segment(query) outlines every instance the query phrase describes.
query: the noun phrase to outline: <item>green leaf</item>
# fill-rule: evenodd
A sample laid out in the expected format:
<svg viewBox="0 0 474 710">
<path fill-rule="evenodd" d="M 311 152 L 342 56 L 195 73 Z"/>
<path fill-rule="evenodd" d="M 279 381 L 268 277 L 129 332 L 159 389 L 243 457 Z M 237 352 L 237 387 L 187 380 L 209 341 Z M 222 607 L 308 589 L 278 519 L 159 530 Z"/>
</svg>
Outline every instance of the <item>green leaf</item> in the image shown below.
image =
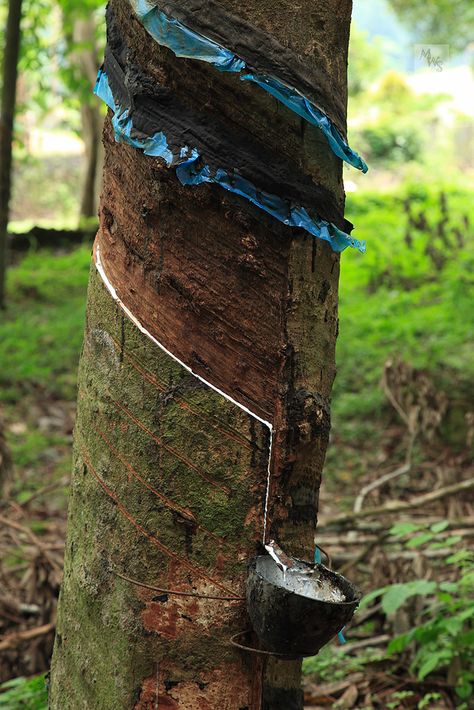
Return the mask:
<svg viewBox="0 0 474 710">
<path fill-rule="evenodd" d="M 451 546 L 458 543 L 462 540 L 462 536 L 456 535 L 447 538 L 443 543 L 447 546 Z"/>
<path fill-rule="evenodd" d="M 452 617 L 454 618 L 449 618 L 445 620 L 443 624 L 443 628 L 452 636 L 457 636 L 461 630 L 463 624 L 462 620 L 457 617 Z"/>
<path fill-rule="evenodd" d="M 474 616 L 474 603 L 470 603 L 472 604 L 465 610 L 458 615 L 458 619 L 459 618 L 463 621 L 464 621 Z"/>
<path fill-rule="evenodd" d="M 411 589 L 413 594 L 432 594 L 436 590 L 437 584 L 435 581 L 429 580 L 420 579 L 408 583 Z"/>
<path fill-rule="evenodd" d="M 419 530 L 420 526 L 417 524 L 409 522 L 398 522 L 391 527 L 389 533 L 394 536 L 401 537 L 410 534 Z"/>
<path fill-rule="evenodd" d="M 418 671 L 418 676 L 419 680 L 422 680 L 439 666 L 445 666 L 447 661 L 452 655 L 443 650 L 439 652 L 435 652 L 427 656 L 425 660 L 421 665 Z"/>
<path fill-rule="evenodd" d="M 388 615 L 393 613 L 402 606 L 405 601 L 412 596 L 417 595 L 425 595 L 432 594 L 436 589 L 436 582 L 425 580 L 416 580 L 403 584 L 395 584 L 388 587 L 382 598 L 382 605 L 384 612 Z"/>
<path fill-rule="evenodd" d="M 9 681 L 0 685 L 0 706 L 5 708 L 5 710 L 13 710 L 17 708 L 28 708 L 28 710 L 46 710 L 47 706 L 47 689 L 45 683 L 45 674 L 29 678 L 19 677 Z"/>
<path fill-rule="evenodd" d="M 458 590 L 458 584 L 454 583 L 455 582 L 444 581 L 439 584 L 439 588 L 443 591 L 450 592 L 457 592 Z"/>
<path fill-rule="evenodd" d="M 460 685 L 456 686 L 455 690 L 457 694 L 461 699 L 465 699 L 469 698 L 472 694 L 472 689 L 473 691 L 472 684 L 467 681 Z"/>
<path fill-rule="evenodd" d="M 453 596 L 447 592 L 438 592 L 437 596 L 439 601 L 446 605 L 450 604 L 453 600 Z"/>
<path fill-rule="evenodd" d="M 445 530 L 449 525 L 449 521 L 447 520 L 443 520 L 436 523 L 432 524 L 430 528 L 431 532 L 435 533 L 439 533 Z"/>
<path fill-rule="evenodd" d="M 384 587 L 379 589 L 374 590 L 363 596 L 363 597 L 359 605 L 359 609 L 361 610 L 369 606 L 372 601 L 383 594 L 388 587 Z"/>
<path fill-rule="evenodd" d="M 470 649 L 474 647 L 474 629 L 458 635 L 457 642 L 458 646 L 464 645 Z"/>
<path fill-rule="evenodd" d="M 446 542 L 447 541 L 443 540 L 441 541 L 437 541 L 432 543 L 427 547 L 431 550 L 437 550 L 446 548 Z"/>
<path fill-rule="evenodd" d="M 446 559 L 446 563 L 451 564 L 460 564 L 466 561 L 470 560 L 472 553 L 468 550 L 458 550 L 451 555 Z"/>
<path fill-rule="evenodd" d="M 409 644 L 412 639 L 408 633 L 396 637 L 390 641 L 387 648 L 387 652 L 390 654 L 395 653 L 399 653 L 405 650 L 405 649 Z"/>
<path fill-rule="evenodd" d="M 409 548 L 417 547 L 427 543 L 433 539 L 433 534 L 428 532 L 427 533 L 423 533 L 409 540 L 406 545 Z"/>
<path fill-rule="evenodd" d="M 390 535 L 396 535 L 397 537 L 401 537 L 404 535 L 409 535 L 414 532 L 420 529 L 420 526 L 415 523 L 411 523 L 407 522 L 395 523 L 390 529 Z"/>
<path fill-rule="evenodd" d="M 394 613 L 399 608 L 400 608 L 403 604 L 412 594 L 407 584 L 393 584 L 383 596 L 382 601 L 382 606 L 385 613 L 387 615 Z"/>
</svg>

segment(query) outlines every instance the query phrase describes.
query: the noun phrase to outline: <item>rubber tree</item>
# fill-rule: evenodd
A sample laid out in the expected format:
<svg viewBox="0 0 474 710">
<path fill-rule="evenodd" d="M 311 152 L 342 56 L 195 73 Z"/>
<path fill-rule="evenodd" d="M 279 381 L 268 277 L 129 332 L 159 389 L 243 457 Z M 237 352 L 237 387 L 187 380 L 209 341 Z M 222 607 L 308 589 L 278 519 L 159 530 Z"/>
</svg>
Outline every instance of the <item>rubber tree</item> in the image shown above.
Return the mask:
<svg viewBox="0 0 474 710">
<path fill-rule="evenodd" d="M 51 675 L 50 700 L 52 709 L 115 708 L 302 709 L 301 663 L 240 651 L 229 639 L 249 627 L 244 595 L 248 559 L 263 551 L 263 537 L 277 539 L 286 552 L 303 559 L 313 559 L 320 480 L 330 428 L 330 394 L 335 372 L 339 256 L 328 242 L 282 223 L 243 198 L 210 184 L 182 185 L 164 161 L 116 139 L 110 113 L 104 127 L 105 165 L 100 220 L 88 290 L 86 327 L 79 376 L 78 406 L 64 573 Z M 303 175 L 319 187 L 337 212 L 343 213 L 342 165 L 320 132 L 254 84 L 192 59 L 179 58 L 151 38 L 126 0 L 111 0 L 108 10 L 108 42 L 139 96 L 175 96 L 208 127 L 210 151 L 213 126 L 223 130 L 222 160 L 243 142 L 257 152 L 252 171 L 265 173 L 268 153 L 286 166 L 288 175 Z M 288 0 L 226 0 L 225 7 L 208 4 L 217 17 L 229 16 L 213 33 L 250 26 L 273 47 L 275 64 L 290 51 L 307 68 L 324 100 L 337 108 L 340 131 L 345 131 L 346 71 L 351 2 L 347 0 L 302 0 L 297 9 Z M 242 53 L 260 53 L 262 45 L 242 30 L 235 41 Z M 189 142 L 195 128 L 185 124 L 181 114 L 172 119 Z M 267 422 L 272 423 L 273 443 L 269 467 L 270 434 Z M 186 9 L 184 3 L 175 2 L 172 10 Z"/>
<path fill-rule="evenodd" d="M 5 300 L 5 281 L 7 258 L 7 235 L 11 189 L 12 144 L 13 136 L 13 125 L 15 110 L 20 41 L 22 6 L 22 0 L 9 0 L 5 36 L 2 79 L 2 88 L 0 114 L 0 308 L 4 308 Z"/>
</svg>

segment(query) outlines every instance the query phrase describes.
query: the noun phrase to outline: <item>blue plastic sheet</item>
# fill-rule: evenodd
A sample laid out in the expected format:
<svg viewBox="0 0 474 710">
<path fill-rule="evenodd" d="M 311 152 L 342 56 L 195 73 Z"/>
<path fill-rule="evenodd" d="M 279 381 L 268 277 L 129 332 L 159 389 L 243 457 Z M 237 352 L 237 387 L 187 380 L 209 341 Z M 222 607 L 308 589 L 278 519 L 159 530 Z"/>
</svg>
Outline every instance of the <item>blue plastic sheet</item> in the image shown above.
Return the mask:
<svg viewBox="0 0 474 710">
<path fill-rule="evenodd" d="M 132 0 L 132 5 L 136 14 L 152 37 L 160 44 L 170 49 L 179 57 L 195 59 L 210 63 L 221 71 L 228 72 L 238 72 L 245 68 L 245 62 L 238 58 L 230 51 L 222 47 L 218 44 L 189 29 L 175 18 L 170 18 L 158 8 L 146 0 Z"/>
<path fill-rule="evenodd" d="M 295 89 L 289 87 L 283 84 L 278 80 L 268 76 L 252 74 L 240 75 L 241 80 L 249 80 L 256 83 L 301 117 L 322 131 L 334 153 L 343 160 L 365 173 L 369 168 L 364 160 L 354 151 L 350 147 L 326 115 Z"/>
<path fill-rule="evenodd" d="M 230 174 L 222 169 L 216 169 L 214 176 L 207 165 L 199 167 L 199 154 L 194 150 L 192 157 L 177 166 L 176 171 L 177 177 L 183 185 L 195 185 L 203 183 L 214 183 L 231 192 L 240 195 L 281 222 L 289 226 L 301 228 L 318 238 L 328 241 L 335 252 L 340 252 L 349 246 L 356 247 L 360 252 L 365 252 L 365 243 L 354 239 L 339 229 L 334 225 L 322 219 L 313 219 L 304 207 L 294 205 L 289 201 L 256 188 L 252 183 L 236 173 Z"/>
<path fill-rule="evenodd" d="M 123 141 L 136 148 L 142 149 L 145 155 L 156 157 L 162 157 L 170 167 L 174 161 L 173 154 L 168 147 L 166 137 L 163 132 L 158 132 L 151 136 L 142 136 L 138 137 L 132 136 L 132 131 L 133 125 L 129 115 L 128 109 L 121 111 L 115 102 L 106 74 L 103 70 L 99 70 L 98 76 L 94 90 L 94 93 L 102 99 L 114 112 L 112 119 L 115 139 L 118 142 Z"/>
<path fill-rule="evenodd" d="M 200 60 L 211 64 L 221 71 L 228 72 L 242 72 L 246 67 L 245 62 L 230 51 L 211 40 L 189 29 L 175 18 L 171 18 L 147 0 L 131 0 L 132 7 L 146 29 L 157 42 L 173 51 L 176 56 Z M 334 153 L 349 164 L 365 173 L 369 169 L 364 161 L 348 144 L 326 114 L 319 109 L 294 88 L 290 87 L 273 77 L 251 73 L 241 74 L 240 79 L 254 82 L 308 122 L 321 130 Z"/>
<path fill-rule="evenodd" d="M 208 165 L 203 165 L 198 150 L 183 145 L 176 158 L 169 148 L 163 132 L 157 132 L 152 136 L 132 136 L 133 124 L 127 108 L 123 110 L 117 106 L 109 85 L 106 73 L 100 69 L 94 92 L 115 112 L 112 121 L 116 142 L 122 141 L 142 150 L 146 155 L 164 158 L 168 166 L 175 165 L 177 178 L 184 185 L 196 185 L 204 183 L 212 183 L 243 197 L 267 213 L 288 226 L 301 228 L 318 238 L 328 241 L 335 252 L 341 252 L 349 245 L 365 253 L 365 242 L 354 239 L 339 229 L 333 224 L 318 218 L 312 218 L 304 207 L 295 205 L 288 200 L 259 189 L 249 181 L 237 173 L 231 174 L 227 171 L 219 168 L 213 173 Z"/>
</svg>

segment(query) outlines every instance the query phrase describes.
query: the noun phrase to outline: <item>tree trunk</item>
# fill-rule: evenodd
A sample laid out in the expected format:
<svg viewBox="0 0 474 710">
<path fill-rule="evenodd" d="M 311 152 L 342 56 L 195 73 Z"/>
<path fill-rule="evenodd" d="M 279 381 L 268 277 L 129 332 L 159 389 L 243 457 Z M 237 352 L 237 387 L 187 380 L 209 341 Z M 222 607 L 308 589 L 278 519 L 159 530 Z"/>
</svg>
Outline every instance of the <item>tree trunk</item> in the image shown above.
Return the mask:
<svg viewBox="0 0 474 710">
<path fill-rule="evenodd" d="M 91 103 L 86 103 L 81 106 L 81 113 L 82 131 L 85 147 L 85 169 L 82 188 L 82 193 L 80 207 L 80 218 L 96 217 L 98 205 L 98 199 L 101 187 L 101 180 L 103 160 L 103 149 L 101 141 L 101 136 L 103 123 L 103 119 L 100 107 Z"/>
<path fill-rule="evenodd" d="M 312 561 L 319 486 L 330 427 L 330 393 L 334 377 L 339 257 L 326 242 L 280 223 L 245 201 L 212 185 L 182 186 L 163 162 L 115 140 L 109 117 L 104 128 L 105 164 L 99 228 L 89 286 L 86 329 L 79 376 L 79 396 L 65 566 L 52 671 L 50 699 L 52 709 L 199 708 L 206 710 L 290 710 L 302 708 L 299 661 L 284 661 L 241 651 L 228 643 L 231 636 L 249 627 L 244 599 L 247 561 L 262 550 L 262 539 L 276 538 L 287 553 Z M 169 87 L 210 122 L 218 118 L 227 129 L 271 150 L 326 189 L 343 209 L 342 167 L 318 132 L 255 86 L 194 60 L 178 59 L 151 39 L 124 0 L 111 0 L 108 11 L 109 43 L 137 76 L 146 75 Z M 226 9 L 275 37 L 316 71 L 325 67 L 331 89 L 345 107 L 347 49 L 351 4 L 348 0 L 303 0 L 297 10 L 286 0 L 226 0 Z M 270 423 L 274 432 L 269 475 Z"/>
<path fill-rule="evenodd" d="M 0 309 L 5 306 L 5 282 L 7 259 L 7 234 L 9 218 L 9 207 L 11 191 L 11 178 L 13 127 L 15 109 L 17 80 L 21 30 L 21 12 L 22 0 L 9 0 L 8 7 L 8 16 L 5 36 L 0 123 Z"/>
<path fill-rule="evenodd" d="M 103 115 L 99 104 L 90 94 L 90 87 L 94 85 L 100 60 L 96 42 L 96 21 L 93 16 L 76 18 L 73 22 L 73 41 L 78 47 L 71 56 L 71 60 L 79 69 L 82 79 L 86 79 L 88 83 L 86 98 L 81 104 L 81 115 L 82 131 L 85 147 L 85 167 L 80 206 L 80 217 L 95 217 L 97 213 L 101 182 L 103 162 L 103 147 L 101 141 L 101 136 L 103 124 Z M 84 13 L 83 7 L 79 12 Z"/>
</svg>

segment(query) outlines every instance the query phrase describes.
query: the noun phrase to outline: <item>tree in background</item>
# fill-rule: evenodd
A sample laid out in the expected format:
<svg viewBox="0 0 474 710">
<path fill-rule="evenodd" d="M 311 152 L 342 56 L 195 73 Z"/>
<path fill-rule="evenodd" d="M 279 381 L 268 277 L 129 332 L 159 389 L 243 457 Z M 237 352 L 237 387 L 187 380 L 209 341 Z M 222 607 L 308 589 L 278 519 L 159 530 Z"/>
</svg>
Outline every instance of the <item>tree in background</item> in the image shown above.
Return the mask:
<svg viewBox="0 0 474 710">
<path fill-rule="evenodd" d="M 400 17 L 410 28 L 418 39 L 429 44 L 448 44 L 452 53 L 463 52 L 473 40 L 474 14 L 474 5 L 471 0 L 410 0 L 391 0 L 391 4 Z"/>
<path fill-rule="evenodd" d="M 95 217 L 97 213 L 97 203 L 100 187 L 103 153 L 100 139 L 104 112 L 92 94 L 103 49 L 103 16 L 104 4 L 98 0 L 24 0 L 23 12 L 24 34 L 20 56 L 19 65 L 23 78 L 27 101 L 18 107 L 19 113 L 32 106 L 38 116 L 45 115 L 57 109 L 59 105 L 77 110 L 81 125 L 80 134 L 85 146 L 85 160 L 83 185 L 79 205 L 79 217 Z"/>
<path fill-rule="evenodd" d="M 339 258 L 327 242 L 278 222 L 252 204 L 213 185 L 183 186 L 163 161 L 115 140 L 110 115 L 105 124 L 105 171 L 95 258 L 89 284 L 86 329 L 79 376 L 79 399 L 64 575 L 52 668 L 50 702 L 52 709 L 180 707 L 285 710 L 302 708 L 299 661 L 265 660 L 232 647 L 229 637 L 248 628 L 244 596 L 247 561 L 262 549 L 262 540 L 274 536 L 291 555 L 313 559 L 319 485 L 330 426 L 330 394 L 335 371 Z M 206 127 L 210 147 L 216 130 L 222 138 L 222 159 L 253 147 L 257 161 L 248 168 L 264 177 L 269 163 L 289 172 L 290 180 L 279 179 L 281 188 L 299 195 L 311 183 L 323 192 L 322 205 L 343 214 L 342 166 L 319 131 L 253 85 L 201 62 L 178 58 L 152 40 L 125 0 L 110 1 L 108 33 L 111 72 L 124 72 L 137 107 L 143 101 L 153 114 L 162 96 L 170 112 L 176 95 L 183 103 L 170 127 L 179 126 L 192 146 L 192 115 Z M 249 28 L 236 37 L 262 33 L 271 49 L 278 40 L 277 64 L 286 52 L 304 59 L 305 70 L 318 77 L 312 86 L 326 86 L 326 101 L 336 106 L 345 130 L 346 72 L 351 4 L 350 0 L 303 0 L 296 14 L 292 2 L 235 1 L 228 3 L 232 26 Z M 106 283 L 134 315 L 167 350 L 148 338 L 111 295 Z M 273 445 L 269 480 L 269 420 L 273 425 Z M 217 33 L 228 28 L 223 21 L 208 28 Z M 295 175 L 302 175 L 299 188 L 290 187 Z M 260 43 L 248 44 L 259 60 Z"/>
<path fill-rule="evenodd" d="M 72 97 L 80 102 L 81 132 L 85 147 L 85 166 L 84 179 L 80 205 L 80 218 L 96 217 L 102 176 L 103 152 L 101 137 L 103 122 L 103 110 L 91 91 L 95 83 L 103 49 L 103 2 L 96 0 L 59 0 L 62 13 L 64 34 L 67 50 L 65 54 L 66 61 L 61 71 L 61 76 Z"/>
<path fill-rule="evenodd" d="M 5 280 L 7 253 L 7 232 L 9 217 L 9 207 L 11 191 L 11 177 L 13 126 L 15 112 L 18 65 L 20 46 L 22 6 L 22 0 L 9 0 L 4 49 L 0 117 L 0 308 L 4 307 Z"/>
</svg>

